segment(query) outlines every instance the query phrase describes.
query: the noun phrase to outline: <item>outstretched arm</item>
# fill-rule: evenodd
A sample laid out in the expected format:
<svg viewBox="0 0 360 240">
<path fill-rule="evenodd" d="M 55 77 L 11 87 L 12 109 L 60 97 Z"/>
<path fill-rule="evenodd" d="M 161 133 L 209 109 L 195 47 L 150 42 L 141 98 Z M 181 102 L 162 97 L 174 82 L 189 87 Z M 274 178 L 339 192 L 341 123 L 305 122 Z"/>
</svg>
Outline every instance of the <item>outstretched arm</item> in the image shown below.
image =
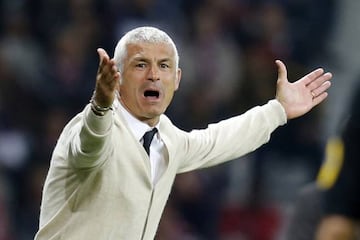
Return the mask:
<svg viewBox="0 0 360 240">
<path fill-rule="evenodd" d="M 295 82 L 294 83 L 290 83 L 287 78 L 287 71 L 286 67 L 282 61 L 276 59 L 276 63 L 278 67 L 278 75 L 276 95 L 276 99 L 281 103 L 285 110 L 288 119 L 292 119 L 303 115 L 308 112 L 314 107 L 323 101 L 328 95 L 326 91 L 331 85 L 330 79 L 332 78 L 332 74 L 328 72 L 324 74 L 324 70 L 321 68 L 316 69 Z"/>
<path fill-rule="evenodd" d="M 99 59 L 99 65 L 96 77 L 95 91 L 92 97 L 91 104 L 92 111 L 87 111 L 84 113 L 86 124 L 81 124 L 84 122 L 81 117 L 76 120 L 82 125 L 80 132 L 76 130 L 71 131 L 72 137 L 68 137 L 70 148 L 69 158 L 73 161 L 74 165 L 80 168 L 85 167 L 93 167 L 99 164 L 106 159 L 107 154 L 112 151 L 108 149 L 113 145 L 105 144 L 106 140 L 109 135 L 108 133 L 112 123 L 112 114 L 105 114 L 109 109 L 105 111 L 97 110 L 93 105 L 103 108 L 110 108 L 114 100 L 116 88 L 119 84 L 120 74 L 118 71 L 113 59 L 110 59 L 108 55 L 104 49 L 101 48 L 97 49 Z M 103 114 L 98 114 L 99 112 L 105 113 Z M 95 115 L 104 117 L 95 117 Z"/>
</svg>

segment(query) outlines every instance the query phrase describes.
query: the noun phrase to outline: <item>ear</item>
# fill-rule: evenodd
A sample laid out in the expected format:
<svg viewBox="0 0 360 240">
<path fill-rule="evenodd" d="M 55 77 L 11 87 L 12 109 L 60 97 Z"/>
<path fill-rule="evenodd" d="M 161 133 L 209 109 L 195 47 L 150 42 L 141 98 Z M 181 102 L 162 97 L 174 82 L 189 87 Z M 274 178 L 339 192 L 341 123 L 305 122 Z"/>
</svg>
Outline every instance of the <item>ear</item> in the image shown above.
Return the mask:
<svg viewBox="0 0 360 240">
<path fill-rule="evenodd" d="M 179 87 L 179 85 L 181 80 L 181 76 L 182 72 L 180 68 L 177 69 L 177 70 L 175 82 L 175 92 Z"/>
</svg>

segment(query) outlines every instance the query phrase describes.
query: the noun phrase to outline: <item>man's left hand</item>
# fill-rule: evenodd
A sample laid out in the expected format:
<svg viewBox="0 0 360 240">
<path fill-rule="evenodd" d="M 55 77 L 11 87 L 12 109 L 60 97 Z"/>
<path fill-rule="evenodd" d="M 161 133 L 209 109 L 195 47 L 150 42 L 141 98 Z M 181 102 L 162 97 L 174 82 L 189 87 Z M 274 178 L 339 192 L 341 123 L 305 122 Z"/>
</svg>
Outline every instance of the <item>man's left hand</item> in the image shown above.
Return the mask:
<svg viewBox="0 0 360 240">
<path fill-rule="evenodd" d="M 326 92 L 331 85 L 330 79 L 332 78 L 332 74 L 328 72 L 325 73 L 323 69 L 319 68 L 311 72 L 295 82 L 290 83 L 287 78 L 287 71 L 286 67 L 282 61 L 276 59 L 275 63 L 278 65 L 278 77 L 277 84 L 276 99 L 281 103 L 285 110 L 288 119 L 292 119 L 303 115 L 308 112 L 314 107 L 323 101 L 329 94 Z"/>
</svg>

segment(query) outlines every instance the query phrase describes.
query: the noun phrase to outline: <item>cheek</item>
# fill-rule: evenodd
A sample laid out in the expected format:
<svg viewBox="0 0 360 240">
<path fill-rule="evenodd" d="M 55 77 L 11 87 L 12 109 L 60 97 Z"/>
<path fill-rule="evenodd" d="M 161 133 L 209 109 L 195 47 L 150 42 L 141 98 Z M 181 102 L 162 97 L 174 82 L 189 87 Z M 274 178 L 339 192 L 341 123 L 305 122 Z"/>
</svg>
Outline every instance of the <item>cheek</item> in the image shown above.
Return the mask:
<svg viewBox="0 0 360 240">
<path fill-rule="evenodd" d="M 120 89 L 120 95 L 122 99 L 128 102 L 132 102 L 136 95 L 134 94 L 136 94 L 133 89 L 131 85 L 127 84 L 128 85 L 121 85 L 119 89 Z"/>
<path fill-rule="evenodd" d="M 174 85 L 170 86 L 169 86 L 167 90 L 166 96 L 166 100 L 167 104 L 169 104 L 173 97 L 175 90 L 176 90 Z"/>
<path fill-rule="evenodd" d="M 123 79 L 119 87 L 122 92 L 127 92 L 125 93 L 132 95 L 130 94 L 134 94 L 134 92 L 135 92 L 137 88 L 136 81 L 126 80 L 128 79 Z"/>
</svg>

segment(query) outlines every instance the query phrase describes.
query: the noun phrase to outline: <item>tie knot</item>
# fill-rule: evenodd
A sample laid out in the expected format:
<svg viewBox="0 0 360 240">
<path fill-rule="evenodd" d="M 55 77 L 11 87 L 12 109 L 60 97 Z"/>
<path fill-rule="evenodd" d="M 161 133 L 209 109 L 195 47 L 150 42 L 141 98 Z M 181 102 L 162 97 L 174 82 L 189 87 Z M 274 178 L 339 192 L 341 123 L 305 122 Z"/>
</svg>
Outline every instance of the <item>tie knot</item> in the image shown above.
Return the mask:
<svg viewBox="0 0 360 240">
<path fill-rule="evenodd" d="M 157 128 L 153 128 L 152 130 L 146 132 L 143 137 L 143 146 L 148 155 L 149 155 L 150 149 L 150 145 L 154 136 L 157 132 Z"/>
</svg>

